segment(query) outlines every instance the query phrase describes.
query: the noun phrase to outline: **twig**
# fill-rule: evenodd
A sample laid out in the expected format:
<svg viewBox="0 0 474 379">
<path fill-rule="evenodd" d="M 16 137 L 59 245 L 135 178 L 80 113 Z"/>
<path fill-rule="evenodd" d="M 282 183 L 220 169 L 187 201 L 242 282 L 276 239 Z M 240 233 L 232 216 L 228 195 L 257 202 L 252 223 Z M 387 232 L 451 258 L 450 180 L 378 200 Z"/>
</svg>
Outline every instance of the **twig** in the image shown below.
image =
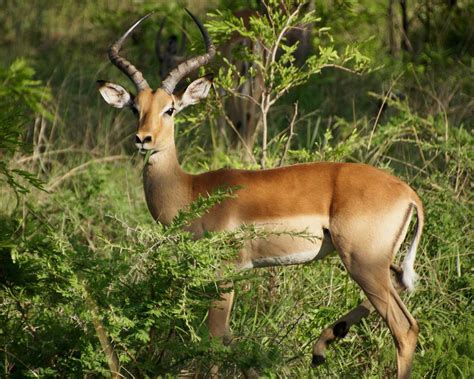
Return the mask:
<svg viewBox="0 0 474 379">
<path fill-rule="evenodd" d="M 292 325 L 287 329 L 286 333 L 279 338 L 276 344 L 276 345 L 280 345 L 283 340 L 287 338 L 287 337 L 298 325 L 303 319 L 306 315 L 304 312 L 300 314 L 300 315 L 296 320 L 296 321 L 292 323 Z"/>
<path fill-rule="evenodd" d="M 428 173 L 424 168 L 420 167 L 419 167 L 404 160 L 396 158 L 392 156 L 386 154 L 382 154 L 381 157 L 381 158 L 385 158 L 391 161 L 393 161 L 402 164 L 406 166 L 414 169 L 418 171 L 418 172 L 422 172 L 426 174 L 428 174 Z"/>
<path fill-rule="evenodd" d="M 436 160 L 436 159 L 443 153 L 438 151 L 430 160 L 426 162 L 426 163 L 419 172 L 415 174 L 411 179 L 410 177 L 409 184 L 410 184 L 414 182 L 422 172 L 426 172 L 426 169 L 430 166 L 432 162 Z M 431 186 L 435 188 L 434 186 L 437 186 L 433 183 L 430 183 Z M 443 190 L 441 187 L 440 190 Z"/>
<path fill-rule="evenodd" d="M 412 125 L 413 134 L 415 138 L 416 144 L 419 150 L 421 158 L 424 164 L 426 165 L 426 161 L 424 153 L 423 154 L 422 144 L 418 136 L 418 134 L 415 127 Z"/>
<path fill-rule="evenodd" d="M 396 83 L 402 75 L 401 73 L 391 84 L 389 89 L 384 97 L 383 101 L 379 109 L 377 116 L 370 134 L 369 141 L 367 146 L 367 150 L 371 149 L 370 148 L 372 139 L 377 125 L 387 100 L 391 94 L 392 93 L 392 89 Z"/>
<path fill-rule="evenodd" d="M 346 67 L 336 64 L 325 64 L 321 66 L 321 70 L 325 68 L 336 68 L 340 70 L 344 71 L 360 76 L 361 74 L 361 73 L 355 70 L 349 69 L 351 68 Z"/>
<path fill-rule="evenodd" d="M 271 64 L 275 62 L 276 58 L 276 55 L 280 45 L 281 41 L 288 30 L 293 19 L 296 15 L 298 15 L 303 4 L 299 4 L 295 11 L 289 16 L 285 24 L 285 25 L 279 34 L 275 43 L 273 47 L 272 53 L 270 61 L 267 61 L 267 63 L 266 67 L 268 68 Z M 270 67 L 271 71 L 270 72 L 271 79 L 273 79 L 273 75 L 274 71 L 273 67 Z"/>
<path fill-rule="evenodd" d="M 223 115 L 225 120 L 227 123 L 236 134 L 243 146 L 247 152 L 248 155 L 252 160 L 255 164 L 258 164 L 250 148 L 247 144 L 246 142 L 235 126 L 233 122 L 226 113 L 224 108 L 223 106 L 222 99 L 218 94 L 217 90 L 215 90 L 216 96 L 218 100 L 219 107 Z"/>
<path fill-rule="evenodd" d="M 294 127 L 298 113 L 298 103 L 297 101 L 294 105 L 294 111 L 292 119 L 290 123 L 288 138 L 285 145 L 284 151 L 281 157 L 279 162 L 279 166 L 282 166 L 283 163 L 286 158 L 291 142 L 291 140 L 295 133 L 294 132 Z"/>
<path fill-rule="evenodd" d="M 3 351 L 5 354 L 10 356 L 17 360 L 20 363 L 29 370 L 34 377 L 39 378 L 40 376 L 23 361 L 17 356 L 14 354 L 6 350 L 7 349 L 0 348 L 0 351 Z M 8 373 L 8 369 L 5 364 L 5 375 L 9 374 Z"/>
<path fill-rule="evenodd" d="M 284 26 L 278 35 L 276 40 L 272 48 L 272 52 L 270 58 L 265 61 L 265 71 L 269 71 L 269 86 L 263 90 L 260 106 L 263 131 L 262 142 L 262 153 L 260 161 L 260 166 L 264 169 L 266 164 L 268 131 L 268 113 L 270 108 L 276 100 L 271 98 L 274 84 L 275 70 L 275 63 L 277 54 L 281 41 L 290 27 L 292 21 L 299 13 L 303 4 L 299 4 L 295 11 L 289 16 Z"/>
<path fill-rule="evenodd" d="M 232 96 L 246 100 L 255 104 L 255 105 L 260 106 L 260 104 L 255 98 L 251 96 L 240 92 L 234 89 L 228 89 L 225 91 L 227 91 L 232 94 Z"/>
</svg>

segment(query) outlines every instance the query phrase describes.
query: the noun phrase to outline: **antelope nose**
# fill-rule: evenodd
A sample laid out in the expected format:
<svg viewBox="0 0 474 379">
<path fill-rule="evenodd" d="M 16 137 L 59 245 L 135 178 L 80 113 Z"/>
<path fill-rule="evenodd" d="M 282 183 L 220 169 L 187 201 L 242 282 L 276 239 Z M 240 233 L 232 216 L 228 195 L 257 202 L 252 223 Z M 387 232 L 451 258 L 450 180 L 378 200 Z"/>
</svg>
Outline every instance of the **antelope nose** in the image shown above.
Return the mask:
<svg viewBox="0 0 474 379">
<path fill-rule="evenodd" d="M 152 141 L 152 137 L 151 135 L 147 135 L 143 137 L 143 139 L 139 136 L 141 135 L 136 134 L 135 138 L 135 142 L 142 145 L 146 143 L 151 143 Z"/>
</svg>

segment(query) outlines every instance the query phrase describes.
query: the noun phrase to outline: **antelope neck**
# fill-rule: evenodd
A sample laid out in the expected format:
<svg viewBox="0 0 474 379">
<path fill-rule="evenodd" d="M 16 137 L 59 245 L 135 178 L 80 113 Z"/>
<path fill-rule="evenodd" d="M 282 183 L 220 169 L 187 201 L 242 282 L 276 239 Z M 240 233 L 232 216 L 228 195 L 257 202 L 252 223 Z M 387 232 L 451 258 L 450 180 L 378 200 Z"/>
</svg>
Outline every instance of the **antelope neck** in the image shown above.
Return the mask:
<svg viewBox="0 0 474 379">
<path fill-rule="evenodd" d="M 174 144 L 165 149 L 152 155 L 144 168 L 143 175 L 145 196 L 148 207 L 154 219 L 168 225 L 181 209 L 192 202 L 192 176 L 184 172 L 181 168 L 178 161 Z"/>
</svg>

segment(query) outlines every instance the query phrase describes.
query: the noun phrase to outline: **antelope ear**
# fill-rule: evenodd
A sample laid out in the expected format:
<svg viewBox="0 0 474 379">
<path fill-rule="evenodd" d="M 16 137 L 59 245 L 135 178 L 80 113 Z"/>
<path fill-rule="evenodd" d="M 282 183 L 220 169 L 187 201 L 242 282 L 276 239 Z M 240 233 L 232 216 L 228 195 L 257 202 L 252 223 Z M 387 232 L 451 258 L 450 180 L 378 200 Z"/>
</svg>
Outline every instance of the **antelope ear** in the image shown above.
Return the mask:
<svg viewBox="0 0 474 379">
<path fill-rule="evenodd" d="M 175 105 L 176 112 L 178 112 L 186 107 L 197 103 L 208 96 L 209 91 L 211 87 L 213 78 L 213 74 L 208 74 L 204 76 L 197 79 L 191 83 L 181 95 L 175 95 L 176 100 Z"/>
<path fill-rule="evenodd" d="M 102 96 L 106 102 L 116 108 L 120 108 L 129 107 L 133 104 L 133 99 L 131 94 L 124 88 L 120 85 L 100 80 L 97 82 L 99 91 Z"/>
</svg>

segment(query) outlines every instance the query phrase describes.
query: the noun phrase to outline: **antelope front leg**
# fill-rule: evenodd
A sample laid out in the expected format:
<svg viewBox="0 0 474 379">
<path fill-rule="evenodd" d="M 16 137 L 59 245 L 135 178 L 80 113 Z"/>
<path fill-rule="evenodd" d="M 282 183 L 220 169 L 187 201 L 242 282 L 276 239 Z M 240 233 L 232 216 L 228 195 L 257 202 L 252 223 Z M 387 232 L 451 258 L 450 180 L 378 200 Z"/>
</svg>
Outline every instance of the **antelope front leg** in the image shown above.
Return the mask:
<svg viewBox="0 0 474 379">
<path fill-rule="evenodd" d="M 234 295 L 234 290 L 222 294 L 221 299 L 213 302 L 209 310 L 208 317 L 208 325 L 211 336 L 221 338 L 223 343 L 227 345 L 231 343 L 232 336 L 230 330 L 230 318 Z M 244 378 L 254 379 L 259 377 L 258 373 L 252 368 L 243 371 Z M 219 368 L 216 364 L 211 367 L 209 378 L 219 378 Z"/>
<path fill-rule="evenodd" d="M 217 337 L 222 338 L 224 344 L 229 344 L 231 337 L 229 322 L 230 324 L 230 317 L 234 294 L 234 290 L 228 291 L 230 292 L 223 293 L 220 300 L 213 301 L 209 310 L 208 316 L 208 320 L 207 320 L 210 333 L 212 337 Z"/>
<path fill-rule="evenodd" d="M 232 290 L 222 294 L 221 299 L 213 301 L 209 309 L 207 322 L 208 324 L 210 335 L 213 337 L 221 338 L 223 343 L 227 345 L 231 342 L 230 323 L 230 317 L 234 294 L 234 290 Z M 210 372 L 210 378 L 218 378 L 219 376 L 218 372 L 220 368 L 216 365 L 212 365 Z"/>
<path fill-rule="evenodd" d="M 313 347 L 313 354 L 312 363 L 313 367 L 320 365 L 326 361 L 325 353 L 327 346 L 338 338 L 343 338 L 348 332 L 350 327 L 355 324 L 368 315 L 374 310 L 374 308 L 368 299 L 339 319 L 332 325 L 324 330 Z"/>
</svg>

